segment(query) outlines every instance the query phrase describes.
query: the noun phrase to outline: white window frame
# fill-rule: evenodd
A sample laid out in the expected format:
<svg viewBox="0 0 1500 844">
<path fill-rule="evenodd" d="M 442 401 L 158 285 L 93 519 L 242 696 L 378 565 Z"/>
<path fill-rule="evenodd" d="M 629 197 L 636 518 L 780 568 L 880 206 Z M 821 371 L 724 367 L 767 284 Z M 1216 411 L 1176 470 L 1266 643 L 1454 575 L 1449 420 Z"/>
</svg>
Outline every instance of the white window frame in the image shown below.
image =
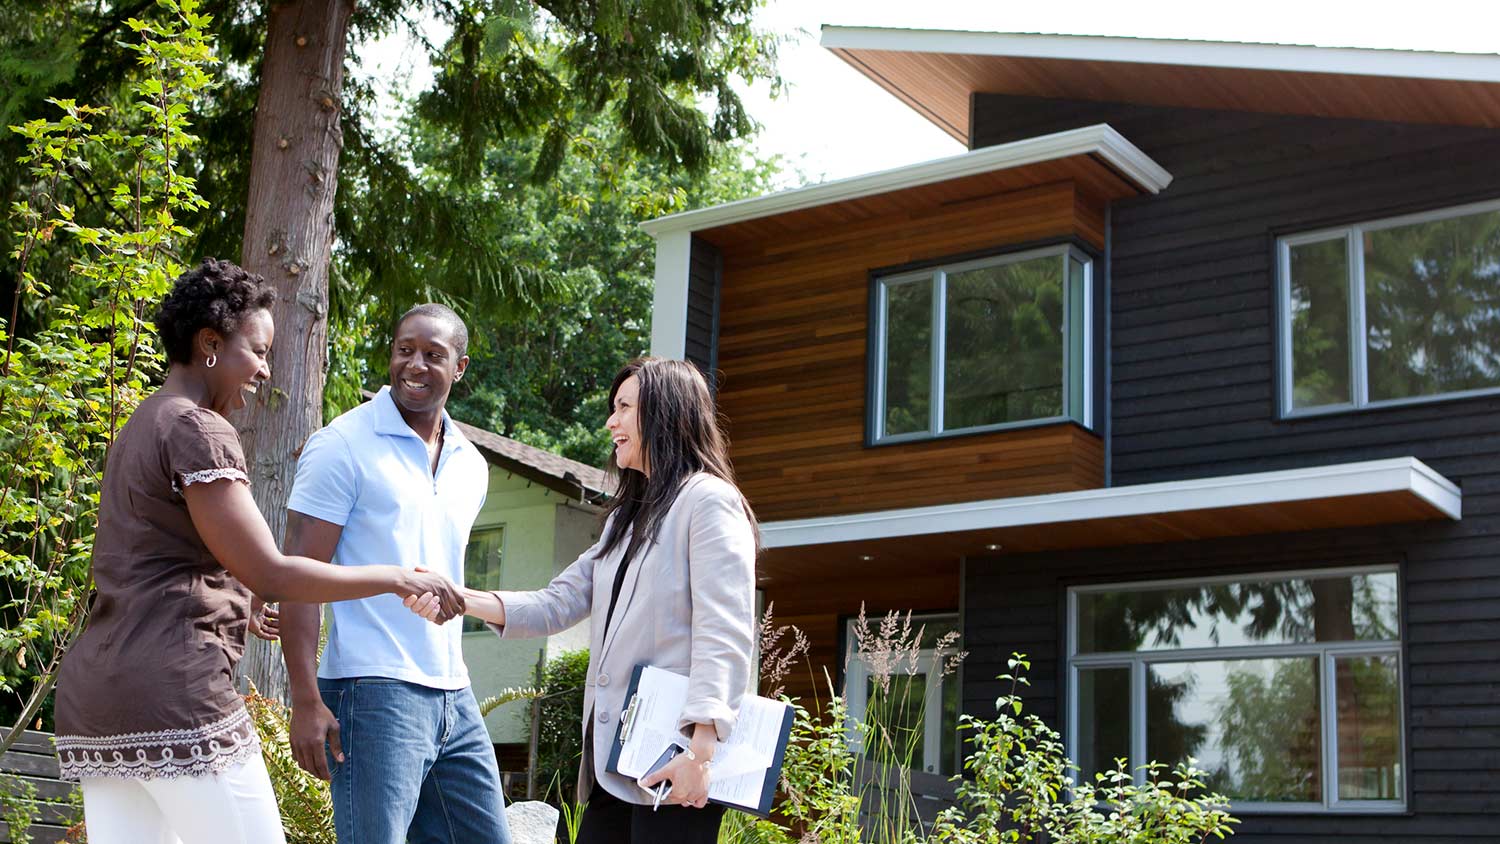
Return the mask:
<svg viewBox="0 0 1500 844">
<path fill-rule="evenodd" d="M 944 686 L 949 683 L 962 683 L 957 670 L 943 677 L 943 662 L 960 649 L 951 648 L 945 649 L 925 648 L 918 651 L 917 664 L 927 675 L 924 701 L 928 704 L 924 710 L 924 757 L 921 761 L 922 770 L 930 772 L 935 764 L 941 773 L 942 758 L 942 711 Z M 864 752 L 862 738 L 856 725 L 864 718 L 869 696 L 867 682 L 870 676 L 868 663 L 855 651 L 856 641 L 854 631 L 859 619 L 850 617 L 845 624 L 845 689 L 848 717 L 848 739 L 850 748 L 856 755 Z M 961 614 L 956 612 L 911 614 L 913 627 L 936 621 L 951 621 L 962 627 Z M 963 741 L 961 736 L 957 745 L 957 757 L 951 761 L 957 772 L 961 770 Z"/>
<path fill-rule="evenodd" d="M 1429 403 L 1479 396 L 1500 394 L 1500 386 L 1495 387 L 1373 401 L 1368 396 L 1368 340 L 1366 333 L 1365 282 L 1363 236 L 1367 232 L 1500 210 L 1500 200 L 1491 200 L 1284 236 L 1277 239 L 1277 292 L 1278 308 L 1277 331 L 1280 382 L 1279 411 L 1282 418 L 1306 417 L 1364 409 Z M 1351 395 L 1351 401 L 1297 409 L 1293 405 L 1294 387 L 1290 255 L 1292 247 L 1341 239 L 1345 242 L 1348 276 L 1345 281 L 1347 286 Z"/>
<path fill-rule="evenodd" d="M 881 444 L 928 440 L 951 436 L 1073 421 L 1092 429 L 1093 403 L 1093 259 L 1070 243 L 1051 246 L 883 276 L 875 279 L 874 374 L 868 423 L 871 443 Z M 1062 415 L 953 429 L 943 428 L 947 276 L 952 273 L 997 266 L 1055 256 L 1064 260 L 1063 288 L 1062 397 Z M 928 429 L 889 436 L 885 433 L 888 303 L 888 291 L 891 287 L 925 281 L 932 286 L 932 345 Z M 1072 331 L 1083 331 L 1080 368 L 1082 407 L 1072 408 L 1070 377 L 1073 370 Z M 1082 263 L 1083 326 L 1072 326 L 1073 305 L 1069 258 Z"/>
<path fill-rule="evenodd" d="M 1406 812 L 1411 774 L 1406 719 L 1405 672 L 1402 634 L 1390 641 L 1327 642 L 1078 654 L 1078 598 L 1080 594 L 1218 585 L 1250 581 L 1261 582 L 1321 577 L 1393 574 L 1397 576 L 1398 631 L 1405 628 L 1400 617 L 1401 595 L 1399 568 L 1394 565 L 1315 569 L 1076 586 L 1068 589 L 1066 601 L 1067 683 L 1065 745 L 1070 759 L 1079 760 L 1079 707 L 1080 669 L 1130 668 L 1130 764 L 1137 785 L 1144 783 L 1144 771 L 1139 767 L 1147 762 L 1146 733 L 1146 668 L 1153 663 L 1179 663 L 1286 657 L 1314 657 L 1318 658 L 1323 800 L 1316 802 L 1231 801 L 1235 813 L 1260 814 L 1310 813 L 1347 814 L 1400 814 Z M 1335 670 L 1337 658 L 1352 656 L 1388 656 L 1395 659 L 1399 748 L 1398 757 L 1402 772 L 1401 796 L 1396 801 L 1339 800 Z"/>
</svg>

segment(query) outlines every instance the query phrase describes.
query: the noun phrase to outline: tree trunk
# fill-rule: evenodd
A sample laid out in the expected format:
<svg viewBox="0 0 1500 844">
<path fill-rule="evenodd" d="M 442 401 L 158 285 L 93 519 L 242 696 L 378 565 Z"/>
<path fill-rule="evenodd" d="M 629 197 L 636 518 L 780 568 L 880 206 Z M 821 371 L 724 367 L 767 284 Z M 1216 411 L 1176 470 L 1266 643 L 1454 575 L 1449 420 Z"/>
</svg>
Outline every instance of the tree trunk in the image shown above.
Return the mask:
<svg viewBox="0 0 1500 844">
<path fill-rule="evenodd" d="M 272 282 L 281 294 L 273 312 L 277 332 L 271 355 L 272 378 L 240 416 L 239 429 L 249 465 L 255 499 L 279 543 L 285 526 L 285 508 L 295 470 L 295 459 L 308 436 L 322 424 L 322 396 L 328 359 L 327 344 L 328 277 L 334 228 L 333 208 L 342 140 L 340 117 L 346 40 L 354 0 L 295 0 L 271 5 L 254 128 L 242 266 Z M 284 698 L 286 682 L 279 649 L 253 637 L 239 669 L 268 696 Z"/>
</svg>

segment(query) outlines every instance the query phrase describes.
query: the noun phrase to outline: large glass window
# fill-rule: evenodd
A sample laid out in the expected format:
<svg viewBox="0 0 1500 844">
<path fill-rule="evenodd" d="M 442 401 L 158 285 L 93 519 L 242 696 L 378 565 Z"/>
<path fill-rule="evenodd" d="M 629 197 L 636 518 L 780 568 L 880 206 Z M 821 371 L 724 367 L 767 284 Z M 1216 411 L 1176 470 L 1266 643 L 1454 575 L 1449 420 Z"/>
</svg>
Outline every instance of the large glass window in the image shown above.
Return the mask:
<svg viewBox="0 0 1500 844">
<path fill-rule="evenodd" d="M 1282 238 L 1279 243 L 1282 314 L 1283 413 L 1294 414 L 1414 401 L 1500 390 L 1500 205 L 1498 201 Z"/>
<path fill-rule="evenodd" d="M 473 530 L 466 548 L 464 568 L 464 579 L 466 587 L 482 591 L 495 591 L 501 588 L 500 578 L 504 544 L 504 526 Z M 484 621 L 467 615 L 463 623 L 465 633 L 485 630 Z"/>
<path fill-rule="evenodd" d="M 1085 777 L 1111 770 L 1124 758 L 1134 770 L 1150 760 L 1172 765 L 1192 757 L 1208 774 L 1208 786 L 1231 797 L 1237 810 L 1333 810 L 1396 811 L 1404 808 L 1405 772 L 1401 719 L 1400 627 L 1397 572 L 1384 568 L 1177 582 L 1078 587 L 1069 592 L 1069 746 Z"/>
<path fill-rule="evenodd" d="M 949 433 L 994 429 L 1039 421 L 1071 419 L 1089 425 L 1087 378 L 1090 264 L 1086 256 L 1071 247 L 1060 246 L 883 277 L 877 284 L 878 308 L 875 397 L 871 419 L 875 441 L 918 439 Z"/>
</svg>

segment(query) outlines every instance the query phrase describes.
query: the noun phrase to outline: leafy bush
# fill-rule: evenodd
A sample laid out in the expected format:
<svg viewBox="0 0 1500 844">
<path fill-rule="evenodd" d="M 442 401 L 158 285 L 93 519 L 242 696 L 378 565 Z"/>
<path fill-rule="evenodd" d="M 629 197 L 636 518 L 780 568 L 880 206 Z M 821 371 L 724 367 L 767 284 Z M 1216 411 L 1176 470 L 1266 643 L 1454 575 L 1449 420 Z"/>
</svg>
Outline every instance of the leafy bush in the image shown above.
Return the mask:
<svg viewBox="0 0 1500 844">
<path fill-rule="evenodd" d="M 295 762 L 289 743 L 289 710 L 280 702 L 259 695 L 253 688 L 244 699 L 262 744 L 262 753 L 281 814 L 287 844 L 337 844 L 329 784 L 305 771 Z"/>
<path fill-rule="evenodd" d="M 922 844 L 1196 844 L 1231 834 L 1236 820 L 1225 811 L 1227 797 L 1206 793 L 1202 773 L 1189 762 L 1169 771 L 1158 762 L 1145 765 L 1139 786 L 1122 759 L 1116 771 L 1096 776 L 1093 783 L 1075 782 L 1076 765 L 1066 757 L 1060 735 L 1034 714 L 1026 712 L 1018 688 L 1028 684 L 1024 674 L 1031 664 L 1019 653 L 1009 660 L 1011 692 L 998 698 L 996 718 L 961 717 L 960 729 L 966 731 L 964 776 L 956 777 L 958 805 L 943 810 L 929 830 L 915 819 L 913 794 L 900 776 L 893 792 L 869 793 L 871 779 L 859 776 L 860 765 L 871 764 L 910 768 L 913 743 L 900 732 L 901 712 L 888 724 L 879 711 L 851 724 L 844 698 L 834 693 L 819 712 L 794 703 L 795 720 L 783 767 L 780 797 L 772 820 L 762 820 L 731 811 L 721 829 L 720 844 L 857 844 L 868 841 Z M 923 635 L 892 613 L 882 622 L 877 634 L 858 643 L 872 655 L 872 678 L 916 672 L 914 654 Z M 762 675 L 779 682 L 805 638 L 793 630 L 791 649 L 775 647 L 788 628 L 772 629 L 769 611 L 761 626 Z"/>
<path fill-rule="evenodd" d="M 581 728 L 584 693 L 589 657 L 587 648 L 562 653 L 546 662 L 539 685 L 541 705 L 536 766 L 536 776 L 539 790 L 545 793 L 545 799 L 554 806 L 570 805 L 581 798 L 576 793 L 576 780 L 582 753 Z"/>
<path fill-rule="evenodd" d="M 1011 682 L 1011 691 L 996 700 L 998 715 L 993 721 L 964 716 L 962 726 L 971 732 L 964 767 L 969 774 L 958 787 L 960 805 L 944 810 L 929 840 L 946 844 L 1007 844 L 1045 840 L 1054 844 L 1190 844 L 1232 833 L 1233 818 L 1222 808 L 1229 801 L 1220 794 L 1206 794 L 1201 772 L 1188 760 L 1163 777 L 1164 764 L 1146 764 L 1144 783 L 1137 786 L 1123 759 L 1115 771 L 1096 775 L 1094 783 L 1074 782 L 1077 766 L 1065 756 L 1061 736 L 1033 713 L 1026 713 L 1016 688 L 1027 684 L 1023 672 L 1030 667 L 1023 654 L 1014 654 L 1008 663 L 1012 673 L 1000 677 Z"/>
<path fill-rule="evenodd" d="M 60 114 L 10 127 L 26 141 L 27 153 L 19 159 L 26 199 L 11 207 L 17 245 L 12 255 L 18 268 L 13 297 L 0 314 L 0 573 L 9 586 L 0 608 L 0 690 L 8 693 L 1 722 L 14 725 L 0 740 L 1 751 L 41 714 L 63 656 L 85 624 L 92 586 L 90 565 L 105 450 L 162 369 L 146 313 L 182 270 L 178 247 L 192 234 L 177 221 L 207 207 L 180 163 L 199 143 L 188 130 L 189 109 L 213 86 L 207 16 L 196 14 L 197 0 L 157 0 L 162 12 L 152 20 L 128 20 L 138 61 L 128 100 L 116 111 L 65 100 L 51 100 Z M 86 176 L 99 185 L 100 193 L 77 189 Z"/>
</svg>

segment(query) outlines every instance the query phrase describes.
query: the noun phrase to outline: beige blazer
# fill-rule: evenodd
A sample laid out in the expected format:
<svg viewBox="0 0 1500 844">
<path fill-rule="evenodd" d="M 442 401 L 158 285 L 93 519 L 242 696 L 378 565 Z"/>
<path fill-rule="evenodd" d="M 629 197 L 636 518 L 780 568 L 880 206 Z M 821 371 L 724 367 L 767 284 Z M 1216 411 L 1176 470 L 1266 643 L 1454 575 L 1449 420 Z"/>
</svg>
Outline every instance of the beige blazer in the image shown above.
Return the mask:
<svg viewBox="0 0 1500 844">
<path fill-rule="evenodd" d="M 614 579 L 631 536 L 628 531 L 613 551 L 602 555 L 603 538 L 539 591 L 497 593 L 505 608 L 506 625 L 492 626 L 504 639 L 552 635 L 588 618 L 591 626 L 583 725 L 585 738 L 592 722 L 592 744 L 586 748 L 579 776 L 579 800 L 586 800 L 596 778 L 613 795 L 630 803 L 649 804 L 648 796 L 632 779 L 604 772 L 633 670 L 637 663 L 656 666 L 689 676 L 688 701 L 677 722 L 686 732 L 696 723 L 712 724 L 722 740 L 735 728 L 740 702 L 749 685 L 753 633 L 755 540 L 738 491 L 732 484 L 706 473 L 690 476 L 662 522 L 658 539 L 640 549 L 627 571 L 608 631 L 604 629 Z"/>
</svg>

